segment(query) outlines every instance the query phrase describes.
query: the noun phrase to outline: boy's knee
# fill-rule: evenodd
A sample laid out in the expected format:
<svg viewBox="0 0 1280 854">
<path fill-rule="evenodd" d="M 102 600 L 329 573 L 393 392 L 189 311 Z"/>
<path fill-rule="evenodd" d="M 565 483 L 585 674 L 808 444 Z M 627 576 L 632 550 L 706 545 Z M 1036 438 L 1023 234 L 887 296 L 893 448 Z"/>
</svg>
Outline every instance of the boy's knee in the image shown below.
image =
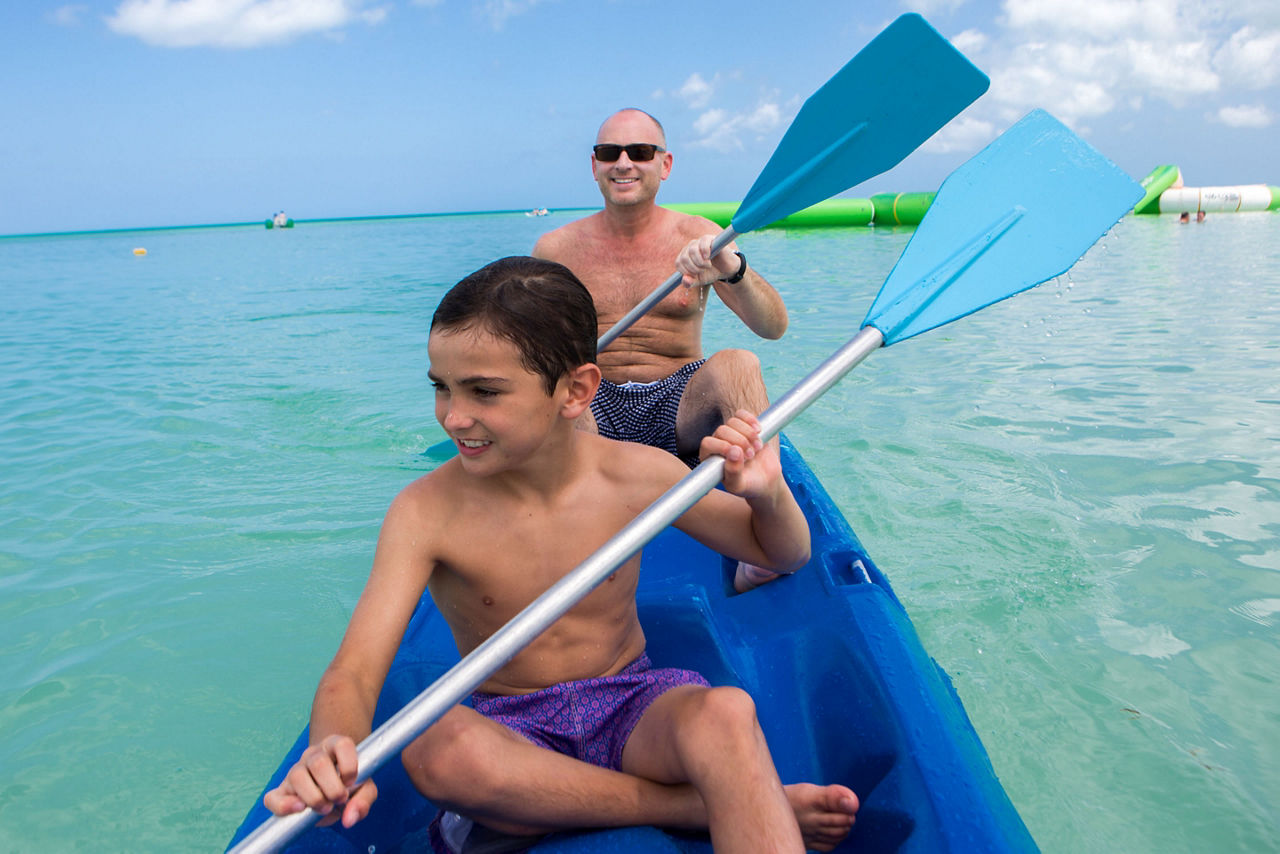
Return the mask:
<svg viewBox="0 0 1280 854">
<path fill-rule="evenodd" d="M 457 715 L 447 714 L 441 720 L 434 724 L 421 736 L 409 744 L 401 753 L 401 760 L 409 776 L 424 797 L 434 801 L 452 802 L 451 795 L 464 780 L 470 786 L 475 786 L 484 768 L 481 727 Z"/>
<path fill-rule="evenodd" d="M 689 731 L 693 738 L 704 743 L 754 734 L 758 727 L 755 704 L 749 694 L 738 688 L 730 686 L 709 688 L 699 696 L 692 709 Z"/>
</svg>

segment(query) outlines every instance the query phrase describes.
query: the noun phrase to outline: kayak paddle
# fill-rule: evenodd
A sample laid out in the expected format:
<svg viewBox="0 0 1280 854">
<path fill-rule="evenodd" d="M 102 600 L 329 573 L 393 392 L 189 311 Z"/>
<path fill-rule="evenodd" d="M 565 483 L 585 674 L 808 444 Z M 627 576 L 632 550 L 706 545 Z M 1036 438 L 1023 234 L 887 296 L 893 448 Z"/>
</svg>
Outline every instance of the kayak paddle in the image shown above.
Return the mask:
<svg viewBox="0 0 1280 854">
<path fill-rule="evenodd" d="M 872 306 L 860 332 L 761 415 L 762 439 L 767 441 L 873 351 L 954 320 L 1063 273 L 1143 195 L 1141 187 L 1050 115 L 1037 109 L 948 177 Z M 723 478 L 724 458 L 713 455 L 682 479 L 593 554 L 545 592 L 359 744 L 359 781 L 364 781 L 452 707 L 467 696 L 608 577 L 621 565 L 711 490 Z M 277 850 L 320 818 L 313 810 L 282 817 L 271 817 L 232 850 L 237 854 Z"/>
<path fill-rule="evenodd" d="M 714 239 L 711 250 L 713 257 L 735 238 L 830 197 L 893 167 L 986 91 L 990 81 L 917 13 L 900 15 L 806 101 L 725 230 Z M 631 325 L 681 284 L 682 276 L 678 271 L 628 312 L 598 339 L 597 350 L 604 350 Z"/>
</svg>

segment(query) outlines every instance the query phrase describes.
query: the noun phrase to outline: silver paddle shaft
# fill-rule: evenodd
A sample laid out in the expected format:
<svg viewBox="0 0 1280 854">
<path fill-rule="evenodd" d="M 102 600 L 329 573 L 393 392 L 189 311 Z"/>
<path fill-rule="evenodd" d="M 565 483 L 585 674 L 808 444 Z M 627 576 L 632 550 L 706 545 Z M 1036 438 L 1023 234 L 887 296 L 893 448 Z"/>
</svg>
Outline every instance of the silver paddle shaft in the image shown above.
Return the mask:
<svg viewBox="0 0 1280 854">
<path fill-rule="evenodd" d="M 359 744 L 358 785 L 398 753 L 455 705 L 462 701 L 536 638 L 718 484 L 723 476 L 725 459 L 713 455 L 678 482 L 586 560 L 562 578 Z M 760 415 L 761 437 L 766 442 L 884 342 L 880 331 L 869 325 Z M 309 809 L 289 816 L 270 818 L 232 850 L 232 854 L 245 854 L 277 851 L 319 819 L 320 815 Z"/>
<path fill-rule="evenodd" d="M 597 352 L 603 351 L 607 347 L 640 318 L 681 284 L 683 277 L 681 273 L 676 272 L 661 285 L 642 300 L 600 337 L 597 342 Z M 711 257 L 715 256 L 739 235 L 731 226 L 723 230 L 714 240 L 711 247 Z"/>
</svg>

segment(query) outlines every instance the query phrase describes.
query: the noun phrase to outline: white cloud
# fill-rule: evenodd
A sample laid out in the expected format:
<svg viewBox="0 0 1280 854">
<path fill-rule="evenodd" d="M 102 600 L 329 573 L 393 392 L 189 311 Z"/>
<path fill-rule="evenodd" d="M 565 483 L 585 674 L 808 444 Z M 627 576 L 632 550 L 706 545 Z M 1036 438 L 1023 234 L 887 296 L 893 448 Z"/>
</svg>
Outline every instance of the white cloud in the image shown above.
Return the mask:
<svg viewBox="0 0 1280 854">
<path fill-rule="evenodd" d="M 485 0 L 483 12 L 495 30 L 501 30 L 511 18 L 524 14 L 541 4 L 545 0 Z"/>
<path fill-rule="evenodd" d="M 1251 26 L 1245 26 L 1233 34 L 1214 56 L 1214 64 L 1231 83 L 1249 89 L 1264 89 L 1280 81 L 1280 28 L 1269 32 L 1261 32 Z"/>
<path fill-rule="evenodd" d="M 971 152 L 983 147 L 996 137 L 996 128 L 991 122 L 963 115 L 950 122 L 923 144 L 919 150 L 924 153 L 943 154 L 954 152 Z"/>
<path fill-rule="evenodd" d="M 700 109 L 706 106 L 714 93 L 714 87 L 712 83 L 708 83 L 698 72 L 694 72 L 677 91 L 677 95 L 685 101 L 691 109 Z M 718 74 L 714 79 L 718 81 Z"/>
<path fill-rule="evenodd" d="M 910 10 L 919 13 L 928 18 L 955 11 L 964 5 L 968 0 L 916 0 L 907 5 Z"/>
<path fill-rule="evenodd" d="M 754 110 L 742 118 L 742 126 L 757 135 L 764 136 L 780 126 L 782 122 L 782 111 L 777 103 L 772 101 L 759 103 Z"/>
<path fill-rule="evenodd" d="M 1099 3 L 1079 3 L 1075 0 L 1005 0 L 992 33 L 965 32 L 954 41 L 976 59 L 993 80 L 989 95 L 979 103 L 978 111 L 1005 121 L 1039 105 L 1068 123 L 1138 108 L 1145 102 L 1157 100 L 1175 107 L 1203 105 L 1212 111 L 1235 92 L 1272 89 L 1280 79 L 1280 3 L 1275 0 L 1105 0 Z"/>
<path fill-rule="evenodd" d="M 985 34 L 975 29 L 968 29 L 949 39 L 953 46 L 966 56 L 981 52 L 986 47 L 989 40 Z"/>
<path fill-rule="evenodd" d="M 771 100 L 762 100 L 747 112 L 733 113 L 721 108 L 713 108 L 701 114 L 694 122 L 694 130 L 697 137 L 692 145 L 696 147 L 703 147 L 722 152 L 742 150 L 744 146 L 742 140 L 744 136 L 764 137 L 780 127 L 783 121 L 783 112 L 779 104 Z"/>
<path fill-rule="evenodd" d="M 75 26 L 80 24 L 81 18 L 88 10 L 88 6 L 83 4 L 68 4 L 60 7 L 53 11 L 50 16 L 53 22 L 60 26 Z"/>
<path fill-rule="evenodd" d="M 1187 32 L 1183 25 L 1179 0 L 1106 0 L 1102 2 L 1081 3 L 1076 0 L 1007 0 L 1004 4 L 1004 21 L 1010 29 L 1050 33 L 1060 37 L 1070 35 L 1080 38 L 1111 40 L 1129 37 L 1164 40 L 1174 38 L 1178 32 Z"/>
<path fill-rule="evenodd" d="M 149 44 L 167 47 L 198 47 L 247 48 L 282 43 L 311 33 L 333 33 L 352 23 L 376 24 L 385 18 L 385 8 L 366 8 L 362 0 L 124 0 L 107 20 L 108 26 L 117 33 L 135 37 Z"/>
<path fill-rule="evenodd" d="M 1275 119 L 1263 105 L 1242 105 L 1224 107 L 1217 111 L 1213 119 L 1227 126 L 1243 128 L 1262 128 L 1271 126 Z"/>
</svg>

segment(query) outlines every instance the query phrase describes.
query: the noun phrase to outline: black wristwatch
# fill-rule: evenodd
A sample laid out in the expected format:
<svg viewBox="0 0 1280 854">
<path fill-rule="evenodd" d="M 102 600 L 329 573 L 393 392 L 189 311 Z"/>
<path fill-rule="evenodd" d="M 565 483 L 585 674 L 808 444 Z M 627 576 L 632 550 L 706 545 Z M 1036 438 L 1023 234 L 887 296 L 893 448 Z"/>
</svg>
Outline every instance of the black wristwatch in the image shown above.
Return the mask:
<svg viewBox="0 0 1280 854">
<path fill-rule="evenodd" d="M 736 284 L 743 280 L 747 267 L 747 262 L 744 254 L 740 251 L 733 252 L 740 258 L 740 264 L 738 270 L 731 276 L 719 280 L 728 284 Z"/>
</svg>

